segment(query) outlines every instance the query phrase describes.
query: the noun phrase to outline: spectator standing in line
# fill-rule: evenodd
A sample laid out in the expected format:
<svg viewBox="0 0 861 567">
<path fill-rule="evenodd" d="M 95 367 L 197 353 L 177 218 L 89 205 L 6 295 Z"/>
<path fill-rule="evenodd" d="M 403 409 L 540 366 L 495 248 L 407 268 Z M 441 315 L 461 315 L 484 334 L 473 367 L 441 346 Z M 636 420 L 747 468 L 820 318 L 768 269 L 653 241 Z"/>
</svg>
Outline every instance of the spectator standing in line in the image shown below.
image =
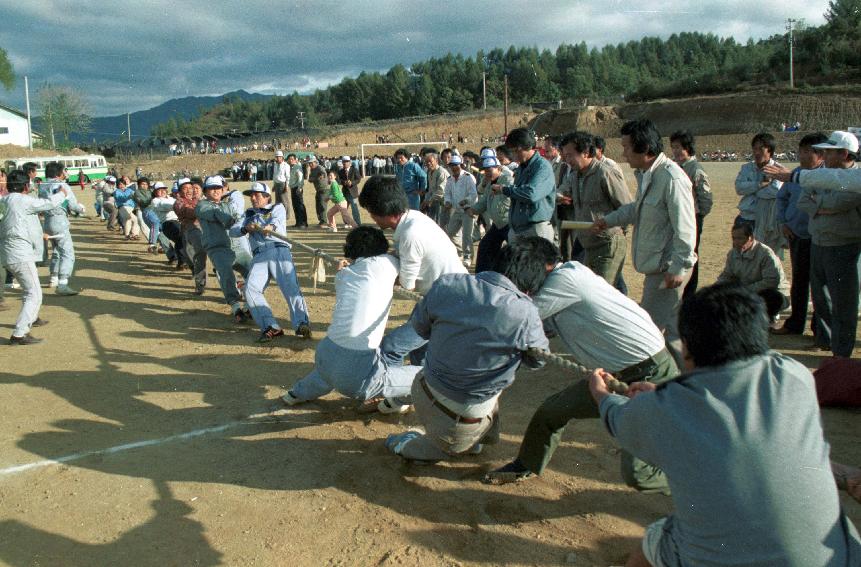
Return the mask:
<svg viewBox="0 0 861 567">
<path fill-rule="evenodd" d="M 273 194 L 274 204 L 285 204 L 285 211 L 287 214 L 287 220 L 289 220 L 289 207 L 288 203 L 289 199 L 288 183 L 290 178 L 291 168 L 289 164 L 285 161 L 283 151 L 279 150 L 275 152 L 275 161 L 273 173 Z"/>
<path fill-rule="evenodd" d="M 798 157 L 800 166 L 791 171 L 780 165 L 766 166 L 765 173 L 783 182 L 782 186 L 777 195 L 777 217 L 789 246 L 792 275 L 790 293 L 791 315 L 786 320 L 781 328 L 772 330 L 773 334 L 784 335 L 790 334 L 801 335 L 805 328 L 809 301 L 811 237 L 808 229 L 809 219 L 808 214 L 798 209 L 797 204 L 802 192 L 801 186 L 790 179 L 801 171 L 816 169 L 824 166 L 824 150 L 812 147 L 825 142 L 829 139 L 825 134 L 820 132 L 804 135 L 799 144 Z M 810 325 L 815 335 L 816 317 L 815 311 Z"/>
<path fill-rule="evenodd" d="M 318 220 L 318 226 L 322 228 L 328 227 L 326 215 L 327 210 L 325 205 L 328 194 L 329 185 L 328 184 L 328 175 L 324 168 L 319 162 L 316 156 L 312 154 L 305 160 L 309 167 L 308 179 L 314 187 L 315 191 L 315 209 Z"/>
<path fill-rule="evenodd" d="M 427 176 L 425 172 L 419 164 L 410 159 L 410 156 L 406 149 L 400 148 L 394 153 L 395 167 L 395 174 L 403 190 L 407 196 L 410 208 L 414 210 L 420 210 L 421 200 L 427 186 Z"/>
<path fill-rule="evenodd" d="M 676 131 L 670 137 L 671 147 L 674 161 L 681 166 L 691 181 L 694 194 L 694 200 L 696 219 L 696 242 L 694 251 L 697 255 L 697 260 L 692 270 L 690 278 L 683 294 L 683 298 L 694 294 L 698 286 L 698 277 L 700 261 L 699 252 L 699 246 L 704 219 L 712 209 L 713 199 L 708 176 L 696 157 L 694 136 L 688 131 Z"/>
<path fill-rule="evenodd" d="M 296 155 L 291 153 L 286 157 L 290 168 L 289 186 L 291 196 L 296 228 L 308 228 L 307 213 L 304 201 L 304 177 L 301 165 L 298 162 Z"/>
<path fill-rule="evenodd" d="M 809 229 L 812 241 L 811 252 L 811 288 L 817 321 L 815 348 L 830 349 L 835 356 L 851 358 L 855 342 L 859 301 L 859 283 L 858 262 L 861 250 L 861 195 L 846 191 L 839 183 L 824 189 L 804 189 L 796 207 L 809 215 Z M 859 142 L 853 133 L 835 130 L 826 142 L 812 146 L 824 151 L 825 167 L 831 169 L 857 169 Z"/>
<path fill-rule="evenodd" d="M 362 176 L 358 168 L 352 162 L 350 156 L 346 155 L 341 158 L 341 166 L 337 173 L 338 180 L 351 210 L 351 212 L 355 225 L 361 225 L 361 218 L 358 204 L 359 190 L 359 186 Z"/>
</svg>

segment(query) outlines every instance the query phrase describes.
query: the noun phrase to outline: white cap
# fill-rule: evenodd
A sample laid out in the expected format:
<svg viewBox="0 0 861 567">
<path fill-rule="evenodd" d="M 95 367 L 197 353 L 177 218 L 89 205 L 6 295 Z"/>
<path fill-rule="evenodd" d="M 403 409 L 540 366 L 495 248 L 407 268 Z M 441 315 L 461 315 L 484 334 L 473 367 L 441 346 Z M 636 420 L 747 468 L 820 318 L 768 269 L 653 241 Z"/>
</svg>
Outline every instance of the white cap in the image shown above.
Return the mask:
<svg viewBox="0 0 861 567">
<path fill-rule="evenodd" d="M 243 191 L 243 195 L 249 196 L 253 193 L 261 193 L 272 196 L 271 190 L 267 184 L 262 182 L 254 182 L 249 190 Z"/>
<path fill-rule="evenodd" d="M 495 156 L 490 156 L 484 158 L 482 162 L 482 169 L 484 169 L 501 166 L 498 160 Z"/>
<path fill-rule="evenodd" d="M 342 156 L 341 161 L 344 162 L 351 162 L 351 157 L 348 155 L 344 155 L 346 156 Z"/>
<path fill-rule="evenodd" d="M 462 160 L 461 156 L 457 154 L 453 154 L 450 159 L 449 161 L 449 165 L 460 165 L 462 164 Z"/>
<path fill-rule="evenodd" d="M 827 142 L 813 145 L 812 147 L 818 149 L 844 149 L 849 151 L 849 152 L 857 155 L 859 148 L 859 140 L 854 134 L 844 131 L 834 131 L 829 138 Z"/>
<path fill-rule="evenodd" d="M 206 178 L 204 184 L 204 189 L 219 188 L 224 188 L 224 178 L 220 175 L 214 175 Z"/>
<path fill-rule="evenodd" d="M 316 155 L 312 154 L 305 159 L 306 163 L 316 162 L 317 160 L 317 159 Z"/>
<path fill-rule="evenodd" d="M 160 189 L 167 189 L 166 185 L 164 183 L 160 182 L 157 182 L 153 185 L 152 190 L 153 191 Z"/>
<path fill-rule="evenodd" d="M 496 153 L 494 149 L 490 148 L 486 148 L 482 150 L 480 154 L 480 158 L 483 159 L 490 157 L 496 158 Z"/>
<path fill-rule="evenodd" d="M 116 178 L 113 176 L 107 176 L 104 178 L 107 183 L 114 184 L 116 183 Z"/>
<path fill-rule="evenodd" d="M 275 152 L 275 157 L 282 157 L 284 156 L 283 151 L 279 150 Z"/>
<path fill-rule="evenodd" d="M 190 184 L 192 180 L 187 177 L 184 177 L 177 180 L 177 188 L 181 188 L 184 184 Z"/>
</svg>

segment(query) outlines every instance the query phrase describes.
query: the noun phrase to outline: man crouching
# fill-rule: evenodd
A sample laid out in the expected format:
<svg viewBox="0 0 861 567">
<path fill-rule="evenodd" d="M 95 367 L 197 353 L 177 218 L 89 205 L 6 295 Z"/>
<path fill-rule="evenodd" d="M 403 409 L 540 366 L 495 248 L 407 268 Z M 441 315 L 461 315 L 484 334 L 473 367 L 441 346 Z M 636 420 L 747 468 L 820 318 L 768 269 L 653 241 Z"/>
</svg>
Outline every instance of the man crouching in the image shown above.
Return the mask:
<svg viewBox="0 0 861 567">
<path fill-rule="evenodd" d="M 498 399 L 502 391 L 512 384 L 521 361 L 535 368 L 541 364 L 526 353 L 530 348 L 547 349 L 549 345 L 537 310 L 529 296 L 539 288 L 546 274 L 542 268 L 535 273 L 522 269 L 511 269 L 511 256 L 503 250 L 493 271 L 483 272 L 475 276 L 467 274 L 446 274 L 439 277 L 425 296 L 415 307 L 409 321 L 418 335 L 429 341 L 423 369 L 417 374 L 411 392 L 415 411 L 426 432 L 412 431 L 389 436 L 385 445 L 390 451 L 409 460 L 428 463 L 450 459 L 462 454 L 477 454 L 485 443 L 495 443 L 499 437 Z"/>
</svg>

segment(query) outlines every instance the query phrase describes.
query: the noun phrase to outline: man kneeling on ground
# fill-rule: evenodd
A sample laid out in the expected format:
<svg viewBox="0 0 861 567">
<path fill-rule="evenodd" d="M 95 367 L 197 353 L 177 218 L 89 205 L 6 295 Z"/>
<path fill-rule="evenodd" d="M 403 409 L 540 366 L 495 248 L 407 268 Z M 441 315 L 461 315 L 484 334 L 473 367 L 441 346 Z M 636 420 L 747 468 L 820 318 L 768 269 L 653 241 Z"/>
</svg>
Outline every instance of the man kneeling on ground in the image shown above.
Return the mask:
<svg viewBox="0 0 861 567">
<path fill-rule="evenodd" d="M 627 566 L 740 565 L 799 567 L 858 565 L 861 560 L 861 540 L 841 509 L 829 462 L 829 447 L 824 438 L 813 378 L 803 364 L 768 349 L 767 320 L 763 301 L 752 291 L 736 284 L 716 284 L 684 300 L 678 321 L 687 373 L 661 386 L 642 382 L 630 385 L 629 398 L 609 393 L 605 382 L 611 375 L 598 368 L 590 378 L 590 388 L 607 428 L 624 449 L 660 467 L 667 474 L 676 512 L 648 526 L 642 544 L 628 560 Z"/>
<path fill-rule="evenodd" d="M 417 334 L 429 341 L 423 368 L 412 385 L 412 401 L 425 433 L 411 431 L 387 437 L 386 448 L 408 460 L 428 463 L 480 452 L 483 443 L 496 443 L 499 436 L 498 399 L 503 390 L 510 386 L 522 361 L 533 367 L 541 364 L 526 353 L 531 348 L 548 349 L 548 344 L 538 313 L 529 296 L 537 290 L 544 278 L 544 271 L 515 270 L 504 250 L 493 270 L 473 276 L 466 274 L 446 274 L 441 276 L 414 309 L 409 322 Z"/>
<path fill-rule="evenodd" d="M 318 398 L 334 390 L 346 396 L 362 401 L 379 396 L 394 398 L 409 395 L 415 376 L 422 367 L 407 365 L 389 365 L 381 353 L 379 346 L 382 340 L 392 301 L 394 282 L 398 275 L 398 259 L 388 254 L 388 242 L 382 230 L 368 226 L 361 226 L 348 233 L 344 247 L 344 255 L 350 263 L 341 268 L 336 277 L 336 301 L 327 335 L 317 347 L 314 370 L 290 389 L 281 399 L 289 406 Z"/>
</svg>

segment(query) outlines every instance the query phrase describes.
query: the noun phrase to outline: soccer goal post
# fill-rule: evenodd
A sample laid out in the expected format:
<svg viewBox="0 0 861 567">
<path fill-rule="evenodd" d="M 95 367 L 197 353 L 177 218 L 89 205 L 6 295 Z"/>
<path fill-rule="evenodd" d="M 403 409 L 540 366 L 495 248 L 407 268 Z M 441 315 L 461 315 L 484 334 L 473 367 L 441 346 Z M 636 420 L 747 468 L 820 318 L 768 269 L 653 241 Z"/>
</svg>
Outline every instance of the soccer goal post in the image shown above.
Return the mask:
<svg viewBox="0 0 861 567">
<path fill-rule="evenodd" d="M 383 147 L 385 146 L 399 148 L 405 148 L 417 147 L 421 148 L 426 147 L 440 147 L 444 149 L 448 147 L 448 143 L 444 141 L 438 142 L 426 142 L 404 143 L 373 143 L 361 144 L 360 147 L 361 171 L 363 176 L 367 175 L 366 169 L 365 148 L 368 147 Z"/>
</svg>

